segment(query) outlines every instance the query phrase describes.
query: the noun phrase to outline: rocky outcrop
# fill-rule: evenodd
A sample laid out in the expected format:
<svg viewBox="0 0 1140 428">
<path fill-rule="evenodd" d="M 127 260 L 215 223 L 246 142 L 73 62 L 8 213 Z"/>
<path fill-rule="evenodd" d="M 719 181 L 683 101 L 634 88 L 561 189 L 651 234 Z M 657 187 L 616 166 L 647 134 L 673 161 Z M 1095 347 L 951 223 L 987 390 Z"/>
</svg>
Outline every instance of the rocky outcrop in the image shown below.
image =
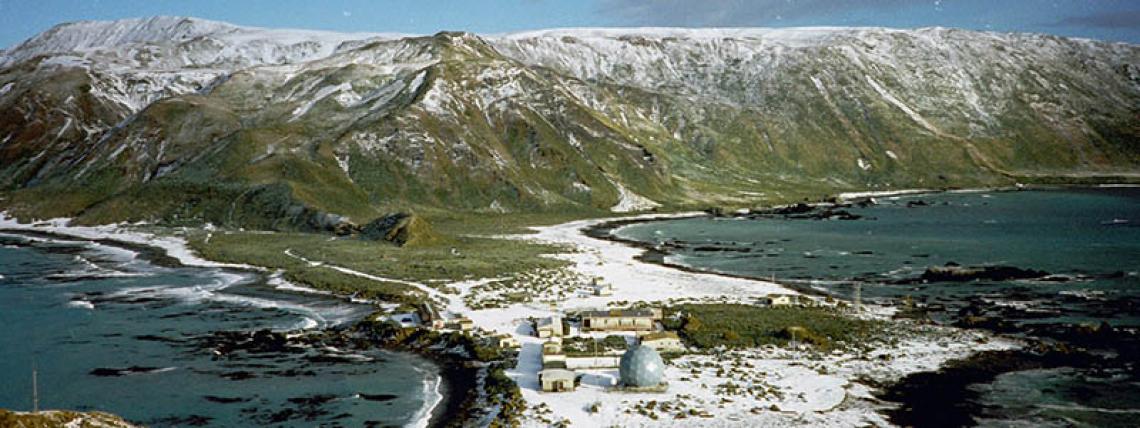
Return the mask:
<svg viewBox="0 0 1140 428">
<path fill-rule="evenodd" d="M 410 246 L 425 245 L 439 242 L 441 238 L 433 230 L 431 226 L 426 220 L 419 216 L 407 213 L 392 213 L 374 220 L 361 228 L 360 233 L 361 238 L 371 240 L 386 241 L 399 246 L 412 245 Z"/>
<path fill-rule="evenodd" d="M 1037 279 L 1047 277 L 1051 274 L 1047 272 L 1010 266 L 962 266 L 952 263 L 942 266 L 934 266 L 928 267 L 918 280 L 925 282 L 966 282 L 978 280 L 1001 281 L 1024 279 Z"/>
</svg>

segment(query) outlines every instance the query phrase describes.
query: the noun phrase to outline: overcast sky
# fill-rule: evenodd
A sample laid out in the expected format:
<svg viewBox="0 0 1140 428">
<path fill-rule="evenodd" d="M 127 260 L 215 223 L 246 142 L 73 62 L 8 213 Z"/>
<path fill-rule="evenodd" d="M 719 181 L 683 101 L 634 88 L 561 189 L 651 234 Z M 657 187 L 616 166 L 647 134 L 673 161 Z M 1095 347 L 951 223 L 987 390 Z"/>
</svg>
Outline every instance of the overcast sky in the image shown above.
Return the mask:
<svg viewBox="0 0 1140 428">
<path fill-rule="evenodd" d="M 491 33 L 558 27 L 643 26 L 730 27 L 758 26 L 775 27 L 798 26 L 862 26 L 911 27 L 940 26 L 999 31 L 1036 32 L 1140 43 L 1140 0 L 657 0 L 419 0 L 411 1 L 365 0 L 0 0 L 0 46 L 11 46 L 60 22 L 95 19 L 100 20 L 159 15 L 193 16 L 255 26 L 427 34 L 447 29 Z"/>
</svg>

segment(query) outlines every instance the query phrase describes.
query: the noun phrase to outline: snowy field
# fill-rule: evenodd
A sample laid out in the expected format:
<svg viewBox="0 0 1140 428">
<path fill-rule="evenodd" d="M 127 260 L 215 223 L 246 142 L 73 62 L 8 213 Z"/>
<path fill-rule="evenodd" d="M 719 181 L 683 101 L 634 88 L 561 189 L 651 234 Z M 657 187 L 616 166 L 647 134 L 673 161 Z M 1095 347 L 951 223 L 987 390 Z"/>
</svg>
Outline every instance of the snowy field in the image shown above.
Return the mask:
<svg viewBox="0 0 1140 428">
<path fill-rule="evenodd" d="M 809 350 L 766 348 L 727 352 L 717 355 L 689 355 L 673 360 L 665 372 L 669 390 L 662 393 L 621 393 L 606 390 L 618 380 L 617 369 L 577 370 L 583 377 L 581 386 L 572 393 L 541 393 L 537 374 L 541 369 L 542 340 L 535 337 L 526 319 L 546 317 L 568 310 L 605 308 L 612 303 L 684 301 L 747 302 L 772 293 L 797 294 L 775 283 L 681 271 L 635 260 L 643 250 L 615 242 L 588 237 L 581 230 L 608 220 L 587 220 L 536 228 L 537 234 L 512 237 L 568 246 L 577 251 L 554 256 L 572 262 L 574 272 L 585 278 L 599 277 L 614 288 L 611 297 L 578 293 L 552 304 L 516 304 L 501 308 L 469 310 L 460 303 L 453 304 L 450 311 L 470 317 L 479 328 L 515 336 L 521 343 L 518 367 L 507 372 L 519 385 L 530 408 L 525 415 L 525 426 L 545 426 L 566 421 L 572 426 L 890 426 L 878 410 L 884 406 L 858 378 L 867 377 L 880 381 L 896 380 L 911 373 L 934 370 L 947 361 L 982 351 L 1017 348 L 1017 342 L 995 338 L 985 333 L 938 327 L 903 326 L 898 330 L 908 332 L 894 344 L 879 343 L 869 352 L 822 354 Z M 887 308 L 868 307 L 865 316 L 883 318 L 894 312 Z M 470 292 L 473 282 L 452 284 L 461 294 Z M 637 218 L 649 219 L 669 216 L 646 215 Z"/>
</svg>

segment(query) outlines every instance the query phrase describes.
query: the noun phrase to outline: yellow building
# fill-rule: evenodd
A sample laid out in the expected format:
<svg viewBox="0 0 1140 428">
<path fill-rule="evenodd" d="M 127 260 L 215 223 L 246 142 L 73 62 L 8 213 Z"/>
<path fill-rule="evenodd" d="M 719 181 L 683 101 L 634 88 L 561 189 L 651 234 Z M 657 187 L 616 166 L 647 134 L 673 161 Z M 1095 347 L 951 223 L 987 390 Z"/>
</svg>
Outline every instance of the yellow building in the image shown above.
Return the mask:
<svg viewBox="0 0 1140 428">
<path fill-rule="evenodd" d="M 548 341 L 543 344 L 543 354 L 555 354 L 562 353 L 562 343 L 555 341 Z"/>
<path fill-rule="evenodd" d="M 582 331 L 651 331 L 655 328 L 655 314 L 652 310 L 639 309 L 633 310 L 588 311 L 582 313 Z"/>
<path fill-rule="evenodd" d="M 474 329 L 474 323 L 471 319 L 465 318 L 458 318 L 453 323 L 455 329 L 463 331 L 469 331 Z"/>
<path fill-rule="evenodd" d="M 501 334 L 503 335 L 496 336 L 497 346 L 504 349 L 511 348 L 519 348 L 521 345 L 519 341 L 514 337 L 508 334 Z"/>
<path fill-rule="evenodd" d="M 759 303 L 763 305 L 774 307 L 783 306 L 815 306 L 817 302 L 809 297 L 800 295 L 780 294 L 770 294 L 767 296 L 760 299 Z"/>
<path fill-rule="evenodd" d="M 665 353 L 670 352 L 683 352 L 685 348 L 679 337 L 676 333 L 668 331 L 650 333 L 640 337 L 641 344 L 655 349 L 659 352 Z"/>
<path fill-rule="evenodd" d="M 576 373 L 572 371 L 563 369 L 546 369 L 539 372 L 539 379 L 542 391 L 547 392 L 565 392 L 574 391 L 578 385 Z"/>
</svg>

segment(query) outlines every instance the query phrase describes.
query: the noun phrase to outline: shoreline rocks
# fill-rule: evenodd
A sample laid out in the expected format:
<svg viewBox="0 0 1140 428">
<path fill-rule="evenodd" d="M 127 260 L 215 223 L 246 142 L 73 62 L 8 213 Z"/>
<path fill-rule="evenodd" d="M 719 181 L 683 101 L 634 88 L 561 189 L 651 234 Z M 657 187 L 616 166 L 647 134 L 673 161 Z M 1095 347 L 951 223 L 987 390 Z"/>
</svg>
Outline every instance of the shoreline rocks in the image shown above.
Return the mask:
<svg viewBox="0 0 1140 428">
<path fill-rule="evenodd" d="M 1051 276 L 1048 272 L 1031 269 L 1026 269 L 1010 266 L 962 266 L 952 262 L 942 266 L 929 266 L 917 280 L 923 282 L 967 282 L 979 280 L 1002 281 L 1025 279 L 1041 279 Z"/>
</svg>

